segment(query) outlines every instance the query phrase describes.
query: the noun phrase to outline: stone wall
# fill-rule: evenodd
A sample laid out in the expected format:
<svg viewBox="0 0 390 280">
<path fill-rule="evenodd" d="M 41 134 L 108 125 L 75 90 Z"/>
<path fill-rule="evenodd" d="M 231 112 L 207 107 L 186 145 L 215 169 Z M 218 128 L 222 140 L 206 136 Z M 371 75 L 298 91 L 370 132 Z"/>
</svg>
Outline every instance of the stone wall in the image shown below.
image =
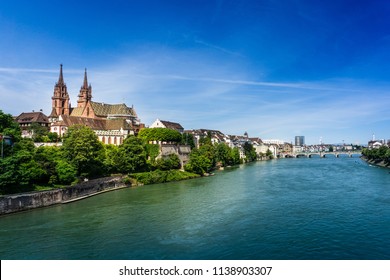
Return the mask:
<svg viewBox="0 0 390 280">
<path fill-rule="evenodd" d="M 104 192 L 116 189 L 127 187 L 122 181 L 122 177 L 108 177 L 106 178 L 96 179 L 81 183 L 77 185 L 61 189 L 57 189 L 46 191 L 25 193 L 12 195 L 8 195 L 0 197 L 0 215 L 32 209 L 62 203 L 66 203 L 81 199 Z"/>
<path fill-rule="evenodd" d="M 181 163 L 182 169 L 189 160 L 189 155 L 191 151 L 191 150 L 190 146 L 186 145 L 165 144 L 160 144 L 160 153 L 157 157 L 157 159 L 160 158 L 169 156 L 170 154 L 174 154 L 178 155 L 179 158 Z"/>
</svg>

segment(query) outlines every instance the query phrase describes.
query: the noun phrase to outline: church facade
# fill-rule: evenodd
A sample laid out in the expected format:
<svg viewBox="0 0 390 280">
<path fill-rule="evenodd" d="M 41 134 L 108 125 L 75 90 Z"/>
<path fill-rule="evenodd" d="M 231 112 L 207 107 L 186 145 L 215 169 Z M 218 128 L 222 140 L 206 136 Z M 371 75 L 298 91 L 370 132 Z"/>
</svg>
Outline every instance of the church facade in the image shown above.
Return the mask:
<svg viewBox="0 0 390 280">
<path fill-rule="evenodd" d="M 120 145 L 128 135 L 135 135 L 144 126 L 140 121 L 133 106 L 129 107 L 124 104 L 109 104 L 92 101 L 92 86 L 88 84 L 87 75 L 87 71 L 84 72 L 84 80 L 79 93 L 77 103 L 77 107 L 72 108 L 66 85 L 64 81 L 62 65 L 61 64 L 58 82 L 55 84 L 52 99 L 52 110 L 49 116 L 50 126 L 50 131 L 56 133 L 61 137 L 65 134 L 68 128 L 73 125 L 85 125 L 91 128 L 96 134 L 101 142 L 108 144 Z"/>
</svg>

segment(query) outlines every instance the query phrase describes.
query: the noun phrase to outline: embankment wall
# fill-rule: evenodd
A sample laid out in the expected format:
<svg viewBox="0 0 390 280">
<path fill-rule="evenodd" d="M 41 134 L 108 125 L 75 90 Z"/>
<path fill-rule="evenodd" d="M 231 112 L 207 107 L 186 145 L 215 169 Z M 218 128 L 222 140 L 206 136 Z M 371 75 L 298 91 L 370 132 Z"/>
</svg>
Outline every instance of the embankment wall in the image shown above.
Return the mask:
<svg viewBox="0 0 390 280">
<path fill-rule="evenodd" d="M 369 160 L 364 156 L 362 156 L 361 159 L 372 165 L 373 165 L 386 168 L 390 168 L 390 165 L 384 161 L 382 160 Z"/>
<path fill-rule="evenodd" d="M 22 211 L 36 208 L 49 206 L 62 203 L 67 203 L 89 197 L 100 193 L 122 188 L 127 187 L 127 185 L 122 181 L 122 177 L 107 177 L 84 182 L 77 185 L 64 188 L 45 191 L 24 193 L 4 196 L 0 197 L 0 215 Z"/>
</svg>

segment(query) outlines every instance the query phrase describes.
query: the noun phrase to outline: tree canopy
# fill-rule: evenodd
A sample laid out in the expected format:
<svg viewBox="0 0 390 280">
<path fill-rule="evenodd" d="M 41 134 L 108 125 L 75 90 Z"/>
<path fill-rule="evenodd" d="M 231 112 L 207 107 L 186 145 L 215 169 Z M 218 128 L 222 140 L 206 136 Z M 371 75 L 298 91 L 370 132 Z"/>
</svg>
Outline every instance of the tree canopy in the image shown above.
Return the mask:
<svg viewBox="0 0 390 280">
<path fill-rule="evenodd" d="M 163 128 L 144 128 L 142 129 L 141 129 L 138 135 L 138 137 L 147 141 L 152 141 L 171 142 L 178 143 L 182 141 L 182 134 L 179 132 L 173 129 Z"/>
<path fill-rule="evenodd" d="M 115 161 L 117 170 L 122 173 L 131 173 L 136 172 L 145 171 L 147 164 L 147 153 L 144 144 L 142 140 L 134 136 L 130 136 L 126 138 L 122 145 L 120 145 L 116 154 Z"/>
<path fill-rule="evenodd" d="M 3 113 L 2 109 L 1 111 L 0 109 L 0 134 L 8 136 L 10 136 L 13 140 L 15 142 L 19 141 L 21 138 L 21 130 L 18 123 L 14 121 L 12 115 Z"/>
<path fill-rule="evenodd" d="M 103 144 L 99 141 L 97 136 L 92 129 L 86 126 L 80 125 L 75 125 L 70 127 L 64 137 L 63 142 L 62 149 L 63 149 L 65 158 L 74 164 L 79 175 L 84 176 L 95 176 L 104 172 L 100 171 L 103 169 L 104 153 Z"/>
</svg>

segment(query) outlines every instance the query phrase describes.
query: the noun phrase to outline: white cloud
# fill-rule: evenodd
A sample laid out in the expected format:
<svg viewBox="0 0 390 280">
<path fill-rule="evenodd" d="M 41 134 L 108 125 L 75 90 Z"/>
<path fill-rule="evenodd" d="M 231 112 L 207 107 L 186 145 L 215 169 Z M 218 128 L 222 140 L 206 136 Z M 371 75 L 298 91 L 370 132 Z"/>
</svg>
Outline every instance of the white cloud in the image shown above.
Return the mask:
<svg viewBox="0 0 390 280">
<path fill-rule="evenodd" d="M 260 81 L 247 78 L 255 75 L 246 71 L 239 65 L 212 60 L 208 57 L 184 52 L 164 51 L 163 53 L 153 52 L 146 54 L 129 55 L 125 58 L 88 69 L 88 80 L 92 84 L 94 100 L 110 103 L 125 103 L 129 106 L 133 105 L 142 121 L 149 125 L 157 118 L 180 122 L 186 128 L 208 128 L 217 129 L 229 134 L 241 134 L 247 131 L 252 136 L 267 138 L 282 138 L 287 141 L 291 141 L 295 135 L 306 135 L 307 139 L 317 139 L 321 136 L 337 141 L 344 134 L 358 139 L 357 134 L 365 128 L 378 121 L 389 120 L 387 109 L 390 100 L 387 96 L 389 84 L 373 85 L 351 80 L 332 80 L 312 82 L 287 83 Z M 24 111 L 38 110 L 42 108 L 48 114 L 51 109 L 51 99 L 54 85 L 58 78 L 59 69 L 0 68 L 0 110 L 16 115 Z M 76 105 L 77 95 L 83 80 L 84 69 L 69 69 L 64 65 L 64 78 L 71 96 L 72 104 Z"/>
</svg>

